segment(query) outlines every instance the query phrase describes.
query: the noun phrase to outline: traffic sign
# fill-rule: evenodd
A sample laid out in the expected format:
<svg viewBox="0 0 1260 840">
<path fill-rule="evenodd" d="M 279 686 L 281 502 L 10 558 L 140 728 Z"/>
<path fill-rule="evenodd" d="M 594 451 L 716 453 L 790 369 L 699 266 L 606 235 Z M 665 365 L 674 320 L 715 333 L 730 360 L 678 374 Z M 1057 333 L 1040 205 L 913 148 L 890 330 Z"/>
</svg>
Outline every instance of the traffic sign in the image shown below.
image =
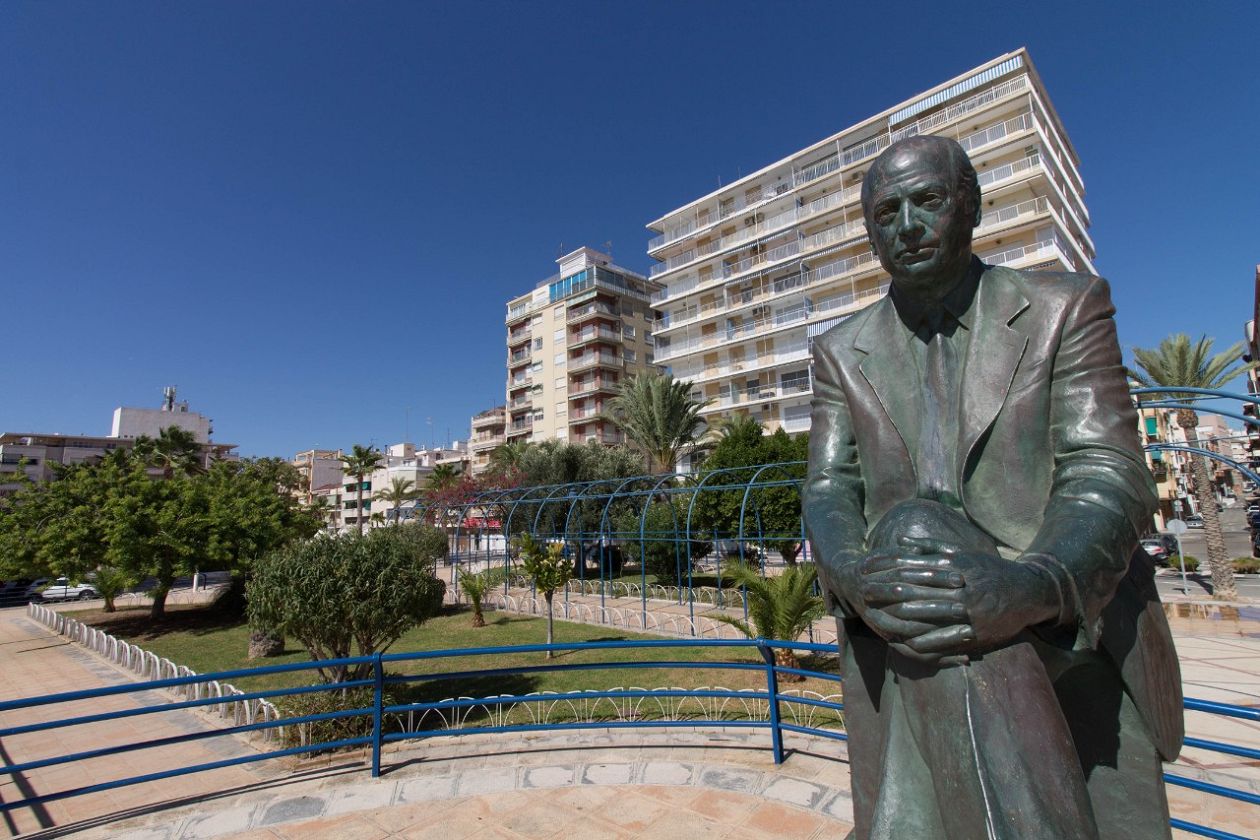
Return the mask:
<svg viewBox="0 0 1260 840">
<path fill-rule="evenodd" d="M 1181 536 L 1187 532 L 1188 527 L 1184 521 L 1180 519 L 1173 519 L 1167 521 L 1165 525 L 1167 531 L 1177 536 Z"/>
</svg>

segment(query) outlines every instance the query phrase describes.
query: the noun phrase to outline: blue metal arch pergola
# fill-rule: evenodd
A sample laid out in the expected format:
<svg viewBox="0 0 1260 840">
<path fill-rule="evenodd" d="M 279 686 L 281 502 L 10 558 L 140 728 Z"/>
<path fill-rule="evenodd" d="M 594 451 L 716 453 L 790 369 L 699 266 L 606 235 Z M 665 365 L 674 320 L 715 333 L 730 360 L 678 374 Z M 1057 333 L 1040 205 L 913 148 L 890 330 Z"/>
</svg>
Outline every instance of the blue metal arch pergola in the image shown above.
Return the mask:
<svg viewBox="0 0 1260 840">
<path fill-rule="evenodd" d="M 686 600 L 689 618 L 695 627 L 696 562 L 715 553 L 713 569 L 717 600 L 722 598 L 723 547 L 742 562 L 755 553 L 764 575 L 767 543 L 791 541 L 807 546 L 803 524 L 798 512 L 790 527 L 764 527 L 763 504 L 767 492 L 782 489 L 799 496 L 807 465 L 798 461 L 716 469 L 691 478 L 669 474 L 650 474 L 559 484 L 482 490 L 459 502 L 443 505 L 431 502 L 417 507 L 419 517 L 453 526 L 455 536 L 451 582 L 457 593 L 461 571 L 501 562 L 505 572 L 511 572 L 511 538 L 527 529 L 543 540 L 563 542 L 577 563 L 579 585 L 586 587 L 589 558 L 596 558 L 599 575 L 600 606 L 604 609 L 614 574 L 613 554 L 632 547 L 638 559 L 639 606 L 645 626 L 649 588 L 647 566 L 650 544 L 664 543 L 675 560 L 674 586 L 679 606 Z M 1225 401 L 1260 407 L 1260 396 L 1204 388 L 1144 387 L 1130 391 L 1139 409 L 1190 410 L 1200 414 L 1214 414 L 1244 423 L 1248 428 L 1260 428 L 1258 417 L 1192 400 L 1196 397 L 1212 402 Z M 1252 466 L 1192 442 L 1154 442 L 1144 446 L 1147 451 L 1172 451 L 1219 461 L 1260 486 L 1260 475 Z M 738 499 L 736 515 L 728 521 L 701 525 L 697 520 L 703 498 L 709 494 L 728 494 Z M 654 505 L 669 507 L 666 528 L 649 528 L 649 518 Z M 481 550 L 460 551 L 460 535 L 474 525 Z M 502 537 L 503 552 L 497 555 L 488 536 L 492 534 Z M 1142 399 L 1159 394 L 1167 398 Z"/>
</svg>

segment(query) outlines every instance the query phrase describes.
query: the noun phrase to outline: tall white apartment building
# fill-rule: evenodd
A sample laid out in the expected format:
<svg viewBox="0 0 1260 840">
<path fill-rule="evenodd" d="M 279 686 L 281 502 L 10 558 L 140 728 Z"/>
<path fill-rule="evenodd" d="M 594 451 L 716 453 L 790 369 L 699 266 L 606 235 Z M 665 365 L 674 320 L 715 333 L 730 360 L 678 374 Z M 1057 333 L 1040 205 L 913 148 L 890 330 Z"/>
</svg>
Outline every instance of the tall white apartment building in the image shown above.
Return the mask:
<svg viewBox="0 0 1260 840">
<path fill-rule="evenodd" d="M 654 367 L 652 329 L 656 319 L 650 296 L 661 288 L 639 274 L 613 264 L 608 255 L 583 247 L 558 259 L 559 274 L 539 282 L 532 292 L 510 300 L 507 309 L 507 407 L 506 440 L 622 443 L 622 433 L 600 417 L 625 376 Z"/>
<path fill-rule="evenodd" d="M 861 180 L 877 154 L 894 141 L 917 134 L 941 134 L 958 140 L 977 168 L 983 197 L 983 219 L 974 236 L 973 250 L 984 262 L 1021 268 L 1093 272 L 1094 251 L 1077 156 L 1026 51 L 1021 49 L 991 61 L 650 222 L 649 254 L 657 260 L 650 277 L 664 287 L 652 297 L 661 317 L 654 330 L 657 362 L 694 385 L 694 395 L 714 401 L 704 412 L 711 425 L 722 417 L 745 413 L 758 419 L 770 430 L 807 431 L 812 391 L 811 348 L 813 338 L 885 294 L 890 280 L 869 246 L 860 201 Z"/>
</svg>

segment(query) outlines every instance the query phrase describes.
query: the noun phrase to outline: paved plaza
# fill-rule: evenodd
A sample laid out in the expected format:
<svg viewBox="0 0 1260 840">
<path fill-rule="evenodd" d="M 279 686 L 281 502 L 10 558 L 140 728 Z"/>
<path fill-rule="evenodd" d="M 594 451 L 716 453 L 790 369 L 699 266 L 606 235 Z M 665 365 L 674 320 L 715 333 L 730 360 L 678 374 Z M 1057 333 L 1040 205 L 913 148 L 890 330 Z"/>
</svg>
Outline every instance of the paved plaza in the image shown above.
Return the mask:
<svg viewBox="0 0 1260 840">
<path fill-rule="evenodd" d="M 845 745 L 825 739 L 788 736 L 789 758 L 778 768 L 772 763 L 766 732 L 677 730 L 462 736 L 386 750 L 384 776 L 371 779 L 363 752 L 223 769 L 64 800 L 10 814 L 5 824 L 9 836 L 175 840 L 179 838 L 502 838 L 683 836 L 688 838 L 843 837 L 852 816 Z M 1187 696 L 1260 706 L 1260 624 L 1237 612 L 1186 605 L 1171 608 Z M 21 610 L 0 610 L 0 693 L 5 699 L 127 682 L 131 676 L 30 620 Z M 171 766 L 248 754 L 255 746 L 231 736 L 28 772 L 0 786 L 4 801 Z M 192 732 L 224 724 L 192 712 L 170 712 L 3 739 L 4 760 L 11 762 L 140 739 Z M 1256 807 L 1170 786 L 1173 814 L 1246 836 L 1255 836 Z M 1188 748 L 1173 772 L 1260 792 L 1260 768 L 1253 762 Z M 1186 716 L 1191 735 L 1260 746 L 1260 725 L 1192 713 Z M 94 712 L 162 701 L 154 694 L 91 701 Z M 52 718 L 54 709 L 5 714 L 4 726 Z M 55 710 L 58 716 L 89 713 L 80 703 Z"/>
</svg>

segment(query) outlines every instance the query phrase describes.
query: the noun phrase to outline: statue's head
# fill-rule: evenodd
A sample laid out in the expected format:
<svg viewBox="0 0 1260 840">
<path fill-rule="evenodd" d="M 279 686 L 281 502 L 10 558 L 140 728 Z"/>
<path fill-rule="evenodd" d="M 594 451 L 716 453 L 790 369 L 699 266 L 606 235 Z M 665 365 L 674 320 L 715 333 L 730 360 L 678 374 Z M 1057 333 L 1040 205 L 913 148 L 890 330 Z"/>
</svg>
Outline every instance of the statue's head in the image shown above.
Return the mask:
<svg viewBox="0 0 1260 840">
<path fill-rule="evenodd" d="M 958 142 L 939 136 L 916 136 L 895 143 L 878 156 L 862 182 L 862 203 L 871 246 L 898 288 L 910 292 L 937 296 L 945 294 L 961 279 L 970 261 L 972 231 L 980 222 L 981 204 L 977 173 Z"/>
</svg>

